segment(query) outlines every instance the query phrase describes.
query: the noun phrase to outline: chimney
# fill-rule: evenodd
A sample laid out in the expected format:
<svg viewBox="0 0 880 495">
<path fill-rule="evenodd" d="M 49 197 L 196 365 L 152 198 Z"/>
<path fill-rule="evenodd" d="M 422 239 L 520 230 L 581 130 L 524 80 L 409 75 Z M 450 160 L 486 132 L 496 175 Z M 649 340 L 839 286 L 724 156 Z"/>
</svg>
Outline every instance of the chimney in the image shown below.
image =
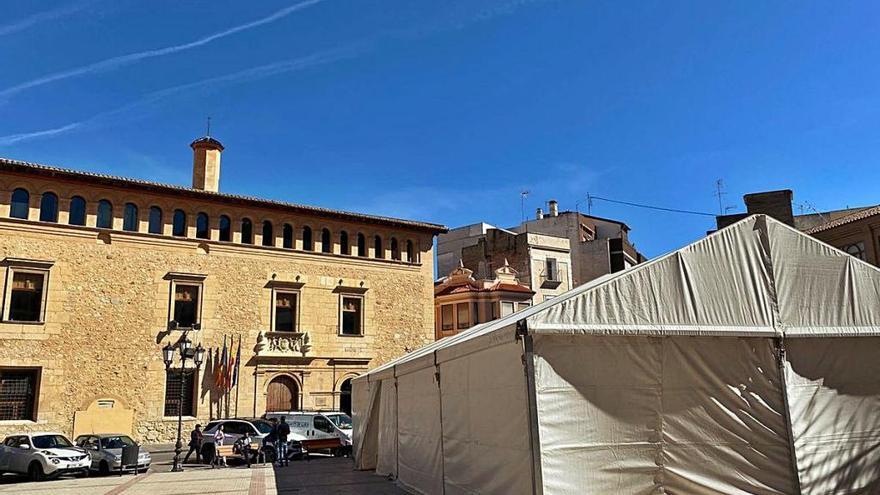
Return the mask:
<svg viewBox="0 0 880 495">
<path fill-rule="evenodd" d="M 544 214 L 542 208 L 537 208 L 536 213 L 536 218 L 537 220 L 541 220 L 544 218 Z"/>
<path fill-rule="evenodd" d="M 549 203 L 549 213 L 551 217 L 557 217 L 558 215 L 558 202 L 555 200 L 550 200 Z"/>
<path fill-rule="evenodd" d="M 193 150 L 193 165 L 192 188 L 213 192 L 219 192 L 220 168 L 220 162 L 221 154 L 224 149 L 223 145 L 215 139 L 209 136 L 206 136 L 195 140 L 190 145 Z"/>
<path fill-rule="evenodd" d="M 787 189 L 785 190 L 772 191 L 748 194 L 743 197 L 747 210 L 748 214 L 766 214 L 790 226 L 794 226 L 794 220 L 792 208 L 793 191 Z"/>
</svg>

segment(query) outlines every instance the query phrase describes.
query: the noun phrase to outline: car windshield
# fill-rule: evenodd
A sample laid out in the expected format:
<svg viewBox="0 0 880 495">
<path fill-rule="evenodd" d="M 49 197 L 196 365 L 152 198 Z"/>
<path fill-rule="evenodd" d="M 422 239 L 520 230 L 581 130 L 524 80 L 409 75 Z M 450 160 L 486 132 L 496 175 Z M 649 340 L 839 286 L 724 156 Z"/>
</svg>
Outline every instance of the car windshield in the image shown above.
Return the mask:
<svg viewBox="0 0 880 495">
<path fill-rule="evenodd" d="M 101 438 L 101 447 L 104 449 L 120 449 L 126 446 L 132 446 L 137 444 L 133 441 L 130 437 L 126 436 L 113 436 Z"/>
<path fill-rule="evenodd" d="M 262 434 L 268 434 L 272 431 L 272 426 L 270 423 L 263 421 L 255 421 L 251 423 L 257 428 L 257 430 Z"/>
<path fill-rule="evenodd" d="M 214 421 L 212 422 L 210 422 L 205 426 L 204 431 L 206 431 L 214 429 L 220 422 Z"/>
<path fill-rule="evenodd" d="M 343 429 L 352 429 L 352 421 L 351 417 L 346 414 L 330 414 L 326 415 L 338 428 Z"/>
<path fill-rule="evenodd" d="M 35 448 L 40 449 L 61 448 L 72 447 L 72 445 L 68 439 L 61 435 L 40 435 L 32 437 L 32 442 Z"/>
</svg>

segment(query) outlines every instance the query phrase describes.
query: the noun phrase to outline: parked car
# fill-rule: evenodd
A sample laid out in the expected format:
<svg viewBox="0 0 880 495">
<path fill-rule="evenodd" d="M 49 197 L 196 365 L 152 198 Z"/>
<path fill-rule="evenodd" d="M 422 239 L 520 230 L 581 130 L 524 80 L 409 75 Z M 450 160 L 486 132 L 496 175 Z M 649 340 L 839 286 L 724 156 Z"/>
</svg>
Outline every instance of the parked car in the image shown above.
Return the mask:
<svg viewBox="0 0 880 495">
<path fill-rule="evenodd" d="M 202 459 L 208 463 L 214 460 L 214 434 L 221 425 L 223 425 L 223 433 L 227 435 L 223 441 L 223 445 L 232 445 L 248 431 L 251 435 L 252 447 L 255 455 L 263 446 L 263 441 L 272 430 L 272 423 L 263 419 L 236 418 L 232 419 L 219 419 L 208 423 L 203 431 L 204 439 L 202 443 Z M 287 446 L 288 458 L 302 454 L 302 447 L 299 442 L 288 441 Z M 267 445 L 266 449 L 267 463 L 275 460 L 275 447 Z"/>
<path fill-rule="evenodd" d="M 121 471 L 122 453 L 124 447 L 137 445 L 129 436 L 121 434 L 90 434 L 77 437 L 75 441 L 76 445 L 88 451 L 91 457 L 91 470 L 106 475 L 113 471 Z M 138 447 L 137 466 L 125 466 L 125 469 L 143 471 L 147 471 L 151 464 L 151 457 L 148 451 L 142 447 Z"/>
<path fill-rule="evenodd" d="M 266 413 L 265 418 L 270 419 L 284 417 L 291 429 L 291 439 L 300 442 L 306 451 L 328 450 L 336 456 L 350 455 L 352 443 L 352 418 L 344 412 L 336 411 L 315 412 L 295 411 Z"/>
<path fill-rule="evenodd" d="M 7 436 L 0 447 L 0 474 L 7 472 L 11 473 L 26 474 L 34 481 L 39 481 L 49 477 L 55 477 L 68 473 L 82 474 L 87 476 L 91 462 L 89 453 L 83 449 L 75 446 L 61 433 L 47 432 L 39 433 L 24 433 Z"/>
</svg>

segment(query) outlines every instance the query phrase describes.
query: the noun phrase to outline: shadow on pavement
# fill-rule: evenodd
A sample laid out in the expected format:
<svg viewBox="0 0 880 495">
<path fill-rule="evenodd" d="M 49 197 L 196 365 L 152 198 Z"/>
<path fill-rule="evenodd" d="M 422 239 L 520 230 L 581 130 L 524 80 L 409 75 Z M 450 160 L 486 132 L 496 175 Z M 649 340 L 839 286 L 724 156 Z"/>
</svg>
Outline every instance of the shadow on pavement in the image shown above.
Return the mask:
<svg viewBox="0 0 880 495">
<path fill-rule="evenodd" d="M 408 493 L 399 488 L 392 482 L 371 472 L 355 471 L 352 459 L 311 455 L 309 460 L 303 460 L 291 461 L 289 466 L 279 467 L 274 467 L 275 487 L 278 495 L 294 494 L 301 495 L 336 494 L 347 495 L 400 495 Z"/>
</svg>

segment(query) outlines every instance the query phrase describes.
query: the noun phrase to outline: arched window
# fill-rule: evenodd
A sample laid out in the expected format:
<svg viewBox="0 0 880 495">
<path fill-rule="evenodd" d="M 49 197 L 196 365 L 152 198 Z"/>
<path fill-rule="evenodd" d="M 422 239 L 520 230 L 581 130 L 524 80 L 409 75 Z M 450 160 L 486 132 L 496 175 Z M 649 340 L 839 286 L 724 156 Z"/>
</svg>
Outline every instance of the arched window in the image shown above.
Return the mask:
<svg viewBox="0 0 880 495">
<path fill-rule="evenodd" d="M 96 226 L 99 228 L 112 228 L 113 220 L 113 207 L 109 200 L 100 200 L 98 204 Z"/>
<path fill-rule="evenodd" d="M 128 231 L 138 231 L 138 208 L 135 204 L 131 203 L 126 203 L 124 207 L 123 218 L 123 230 Z"/>
<path fill-rule="evenodd" d="M 253 228 L 252 221 L 247 218 L 243 218 L 241 222 L 241 243 L 248 244 L 253 244 Z"/>
<path fill-rule="evenodd" d="M 322 252 L 327 253 L 332 253 L 332 246 L 331 235 L 329 229 L 325 228 L 322 231 L 321 238 L 322 248 Z"/>
<path fill-rule="evenodd" d="M 361 233 L 357 233 L 357 256 L 363 257 L 367 257 L 367 250 L 365 236 Z"/>
<path fill-rule="evenodd" d="M 177 209 L 173 212 L 172 227 L 172 236 L 185 237 L 187 233 L 187 225 L 186 214 L 183 210 Z"/>
<path fill-rule="evenodd" d="M 272 223 L 268 220 L 264 220 L 262 226 L 262 246 L 274 246 L 275 242 L 273 228 Z"/>
<path fill-rule="evenodd" d="M 149 219 L 148 232 L 152 234 L 163 234 L 163 213 L 161 208 L 157 206 L 151 206 L 149 214 Z"/>
<path fill-rule="evenodd" d="M 346 231 L 340 231 L 340 253 L 344 255 L 350 254 L 349 249 L 349 240 L 348 235 Z"/>
<path fill-rule="evenodd" d="M 407 240 L 406 245 L 407 261 L 410 263 L 417 263 L 416 256 L 414 246 L 412 240 Z"/>
<path fill-rule="evenodd" d="M 312 229 L 308 226 L 304 226 L 302 233 L 302 249 L 307 251 L 311 251 L 314 249 L 312 235 Z"/>
<path fill-rule="evenodd" d="M 86 203 L 85 199 L 79 196 L 75 196 L 71 198 L 69 210 L 69 224 L 84 226 L 86 223 Z"/>
<path fill-rule="evenodd" d="M 219 240 L 228 242 L 232 240 L 231 221 L 229 217 L 225 215 L 221 215 L 219 221 Z"/>
<path fill-rule="evenodd" d="M 401 253 L 399 248 L 399 244 L 396 238 L 392 237 L 390 243 L 391 252 L 391 256 L 393 260 L 401 260 Z"/>
<path fill-rule="evenodd" d="M 196 237 L 202 239 L 210 239 L 210 224 L 209 217 L 205 212 L 201 212 L 197 215 L 196 224 Z"/>
<path fill-rule="evenodd" d="M 283 240 L 283 248 L 290 249 L 294 247 L 293 240 L 294 242 L 293 235 L 293 227 L 289 224 L 285 223 L 282 230 Z"/>
<path fill-rule="evenodd" d="M 58 221 L 58 197 L 53 193 L 47 192 L 42 195 L 40 206 L 40 215 L 39 220 L 41 221 L 54 223 Z"/>
<path fill-rule="evenodd" d="M 27 219 L 29 211 L 29 192 L 24 189 L 20 188 L 14 190 L 11 198 L 10 213 L 10 217 L 13 218 Z"/>
<path fill-rule="evenodd" d="M 374 238 L 374 257 L 380 259 L 384 258 L 384 254 L 381 237 L 377 234 Z"/>
</svg>

